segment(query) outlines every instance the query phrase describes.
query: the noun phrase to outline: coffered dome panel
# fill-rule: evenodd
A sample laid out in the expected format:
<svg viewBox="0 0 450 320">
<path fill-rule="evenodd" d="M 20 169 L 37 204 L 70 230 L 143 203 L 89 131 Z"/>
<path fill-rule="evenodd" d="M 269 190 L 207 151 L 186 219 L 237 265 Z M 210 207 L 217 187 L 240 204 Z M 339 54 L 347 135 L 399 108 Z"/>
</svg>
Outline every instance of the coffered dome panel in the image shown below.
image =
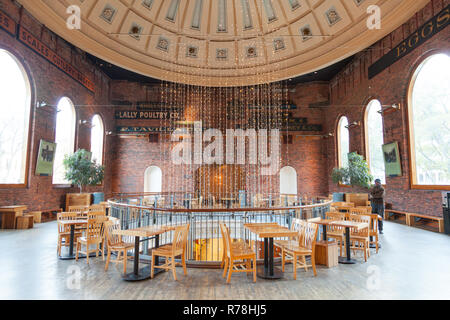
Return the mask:
<svg viewBox="0 0 450 320">
<path fill-rule="evenodd" d="M 249 85 L 291 78 L 323 68 L 363 50 L 389 33 L 406 21 L 416 12 L 425 6 L 428 0 L 17 0 L 40 21 L 69 42 L 102 59 L 132 71 L 155 78 L 198 85 L 219 86 Z M 381 30 L 368 30 L 366 22 L 369 17 L 366 9 L 371 5 L 379 5 L 382 15 Z M 80 30 L 71 30 L 65 25 L 69 15 L 66 9 L 71 5 L 80 6 L 82 22 Z"/>
</svg>

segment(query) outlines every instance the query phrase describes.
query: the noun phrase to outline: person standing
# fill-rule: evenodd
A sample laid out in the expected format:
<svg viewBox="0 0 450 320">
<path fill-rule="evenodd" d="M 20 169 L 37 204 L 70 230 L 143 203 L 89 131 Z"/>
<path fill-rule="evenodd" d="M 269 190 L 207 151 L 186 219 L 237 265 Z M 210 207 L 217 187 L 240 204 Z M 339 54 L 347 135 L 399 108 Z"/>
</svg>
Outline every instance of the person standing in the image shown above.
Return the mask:
<svg viewBox="0 0 450 320">
<path fill-rule="evenodd" d="M 384 202 L 385 190 L 382 186 L 381 181 L 380 179 L 376 179 L 375 184 L 370 190 L 372 213 L 377 213 L 380 217 L 381 215 L 381 220 L 379 220 L 378 226 L 380 235 L 381 234 L 383 234 L 383 229 L 384 207 Z"/>
</svg>

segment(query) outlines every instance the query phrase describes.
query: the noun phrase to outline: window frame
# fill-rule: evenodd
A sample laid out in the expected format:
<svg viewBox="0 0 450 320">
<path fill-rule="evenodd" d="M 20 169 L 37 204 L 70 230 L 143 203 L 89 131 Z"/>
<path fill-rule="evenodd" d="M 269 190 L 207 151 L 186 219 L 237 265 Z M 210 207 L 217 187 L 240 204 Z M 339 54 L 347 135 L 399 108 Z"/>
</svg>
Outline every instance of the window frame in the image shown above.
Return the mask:
<svg viewBox="0 0 450 320">
<path fill-rule="evenodd" d="M 450 191 L 450 185 L 425 185 L 417 184 L 417 176 L 415 156 L 415 145 L 414 126 L 412 116 L 412 111 L 413 105 L 412 100 L 413 90 L 417 77 L 427 60 L 436 55 L 444 54 L 450 57 L 450 50 L 431 50 L 431 51 L 421 56 L 416 62 L 410 72 L 409 80 L 407 85 L 406 104 L 406 108 L 407 138 L 408 136 L 407 142 L 409 158 L 408 160 L 409 170 L 410 189 L 427 190 L 435 190 Z"/>
<path fill-rule="evenodd" d="M 32 75 L 28 66 L 23 58 L 12 49 L 7 46 L 0 45 L 0 50 L 4 51 L 12 57 L 16 62 L 19 67 L 22 71 L 24 78 L 29 90 L 29 104 L 30 102 L 29 115 L 28 130 L 27 147 L 25 163 L 25 168 L 24 183 L 16 184 L 0 184 L 0 189 L 22 189 L 29 188 L 29 182 L 31 166 L 30 167 L 31 157 L 31 150 L 34 150 L 32 128 L 34 124 L 35 102 L 35 88 Z"/>
<path fill-rule="evenodd" d="M 100 119 L 102 126 L 103 131 L 102 136 L 102 147 L 101 154 L 102 158 L 100 163 L 98 163 L 96 164 L 104 165 L 105 157 L 105 145 L 106 137 L 105 120 L 104 122 L 103 117 L 100 113 L 96 113 L 92 116 L 91 120 L 91 124 L 96 116 L 98 116 Z M 90 134 L 91 135 L 90 140 L 90 150 L 92 154 L 92 128 L 94 127 L 91 127 Z"/>
<path fill-rule="evenodd" d="M 58 98 L 57 102 L 57 106 L 58 106 L 63 98 L 65 98 L 69 100 L 73 108 L 74 114 L 74 127 L 73 146 L 73 150 L 71 151 L 75 152 L 77 148 L 78 142 L 78 113 L 73 100 L 70 95 L 62 95 Z M 68 183 L 54 183 L 53 180 L 54 175 L 54 171 L 53 170 L 52 179 L 52 185 L 54 189 L 66 189 L 71 188 L 75 185 Z M 56 144 L 56 139 L 57 117 L 57 113 L 56 115 L 54 124 L 55 131 L 54 140 Z M 55 167 L 55 162 L 54 165 Z"/>
<path fill-rule="evenodd" d="M 335 137 L 336 141 L 336 154 L 337 166 L 338 168 L 342 168 L 341 163 L 341 149 L 340 124 L 342 120 L 345 117 L 347 119 L 347 123 L 349 123 L 349 117 L 344 114 L 340 114 L 337 118 L 336 129 L 336 133 Z M 351 186 L 343 183 L 339 181 L 339 187 L 347 188 L 351 188 Z M 350 131 L 348 128 L 349 140 L 349 153 L 350 151 Z"/>
<path fill-rule="evenodd" d="M 376 97 L 370 97 L 365 101 L 364 116 L 364 143 L 365 159 L 367 163 L 369 168 L 369 172 L 372 174 L 370 168 L 371 170 L 370 163 L 370 147 L 369 140 L 368 119 L 369 107 L 371 103 L 375 100 L 377 100 L 380 104 L 383 109 L 383 104 L 382 104 L 380 99 Z M 385 126 L 384 119 L 383 115 L 379 115 L 381 116 L 383 132 L 383 141 L 384 143 L 385 133 Z M 386 183 L 381 185 L 386 186 L 387 182 L 386 170 L 385 172 L 384 172 L 385 176 L 385 179 Z"/>
</svg>

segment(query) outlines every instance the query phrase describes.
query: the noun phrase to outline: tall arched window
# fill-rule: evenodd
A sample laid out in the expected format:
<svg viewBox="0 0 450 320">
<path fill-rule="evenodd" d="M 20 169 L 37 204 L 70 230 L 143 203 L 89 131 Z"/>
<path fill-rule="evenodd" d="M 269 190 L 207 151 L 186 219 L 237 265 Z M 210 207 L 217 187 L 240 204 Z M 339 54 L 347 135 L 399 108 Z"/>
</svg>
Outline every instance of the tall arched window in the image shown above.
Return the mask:
<svg viewBox="0 0 450 320">
<path fill-rule="evenodd" d="M 64 156 L 74 153 L 75 136 L 76 116 L 75 109 L 71 100 L 66 97 L 60 98 L 57 108 L 58 110 L 56 122 L 56 132 L 55 136 L 56 148 L 54 165 L 53 176 L 53 184 L 69 184 L 70 182 L 65 179 L 65 170 L 63 164 Z"/>
<path fill-rule="evenodd" d="M 146 169 L 144 176 L 144 192 L 146 192 L 161 193 L 162 189 L 162 171 L 159 167 L 155 166 L 151 166 Z"/>
<path fill-rule="evenodd" d="M 382 108 L 381 103 L 377 100 L 371 100 L 366 109 L 365 119 L 366 145 L 366 157 L 368 161 L 371 173 L 375 179 L 379 178 L 384 185 L 386 181 L 385 176 L 385 170 L 382 146 L 384 142 L 383 127 L 383 121 L 382 116 L 379 112 Z"/>
<path fill-rule="evenodd" d="M 347 167 L 348 167 L 348 154 L 350 151 L 350 147 L 349 142 L 350 140 L 349 135 L 349 131 L 347 127 L 349 123 L 347 117 L 343 116 L 344 117 L 341 117 L 338 123 L 337 131 L 338 163 L 340 168 Z"/>
<path fill-rule="evenodd" d="M 91 138 L 91 144 L 92 160 L 95 160 L 98 164 L 102 164 L 103 162 L 103 154 L 104 132 L 104 127 L 103 122 L 101 116 L 97 115 L 94 115 L 92 119 Z"/>
<path fill-rule="evenodd" d="M 288 166 L 284 167 L 280 170 L 280 194 L 295 195 L 297 195 L 297 174 L 296 170 L 292 167 Z"/>
<path fill-rule="evenodd" d="M 412 185 L 420 187 L 437 186 L 450 190 L 450 56 L 445 54 L 435 54 L 426 59 L 416 70 L 409 88 L 409 100 L 408 107 L 410 138 L 410 157 L 412 173 Z"/>
<path fill-rule="evenodd" d="M 30 108 L 31 92 L 29 80 L 23 67 L 19 61 L 11 54 L 7 51 L 0 49 L 0 151 L 0 185 L 25 185 L 27 174 L 27 156 L 29 136 Z"/>
</svg>

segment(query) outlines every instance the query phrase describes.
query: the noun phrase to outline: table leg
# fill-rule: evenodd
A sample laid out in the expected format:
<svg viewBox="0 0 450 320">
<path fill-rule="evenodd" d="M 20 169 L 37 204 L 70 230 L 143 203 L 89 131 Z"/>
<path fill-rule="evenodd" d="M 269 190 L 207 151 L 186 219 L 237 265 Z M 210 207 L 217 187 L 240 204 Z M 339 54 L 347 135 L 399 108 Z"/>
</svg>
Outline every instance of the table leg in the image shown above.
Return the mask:
<svg viewBox="0 0 450 320">
<path fill-rule="evenodd" d="M 339 257 L 339 263 L 344 264 L 355 264 L 356 262 L 355 260 L 351 259 L 350 237 L 350 228 L 348 227 L 346 227 L 346 257 Z"/>
<path fill-rule="evenodd" d="M 71 225 L 70 232 L 70 239 L 69 252 L 69 256 L 73 256 L 74 243 L 74 239 L 75 225 Z"/>
<path fill-rule="evenodd" d="M 326 241 L 327 241 L 327 227 L 326 225 L 322 225 L 323 235 L 323 240 Z"/>
<path fill-rule="evenodd" d="M 257 273 L 258 277 L 265 279 L 278 279 L 282 278 L 282 273 L 278 269 L 274 267 L 274 255 L 273 238 L 264 238 L 264 267 L 258 267 Z"/>
<path fill-rule="evenodd" d="M 123 276 L 123 280 L 128 281 L 139 281 L 149 279 L 151 275 L 150 273 L 151 269 L 150 270 L 151 266 L 145 267 L 141 269 L 139 269 L 139 253 L 140 241 L 140 237 L 136 236 L 135 240 L 134 265 L 133 272 Z"/>
</svg>

